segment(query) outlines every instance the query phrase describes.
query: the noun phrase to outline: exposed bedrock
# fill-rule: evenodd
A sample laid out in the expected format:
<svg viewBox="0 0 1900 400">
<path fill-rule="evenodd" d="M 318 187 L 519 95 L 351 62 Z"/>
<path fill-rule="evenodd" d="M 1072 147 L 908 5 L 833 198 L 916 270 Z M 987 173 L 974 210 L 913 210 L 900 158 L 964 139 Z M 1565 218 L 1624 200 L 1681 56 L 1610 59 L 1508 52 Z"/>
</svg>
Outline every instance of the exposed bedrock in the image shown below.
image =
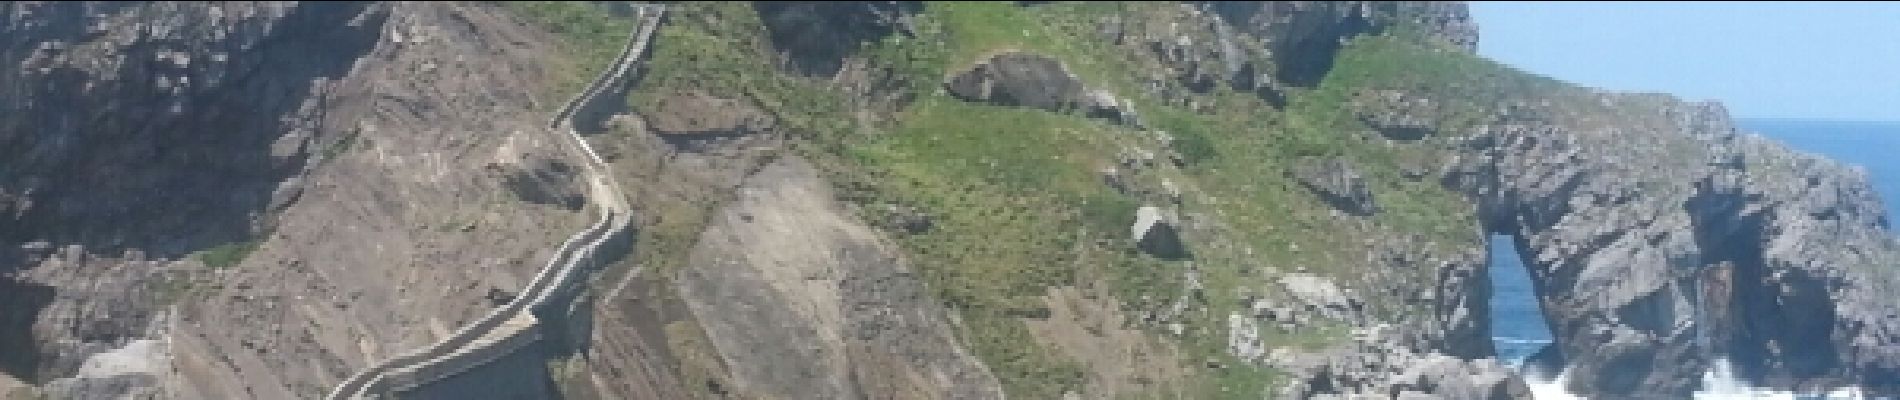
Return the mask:
<svg viewBox="0 0 1900 400">
<path fill-rule="evenodd" d="M 1601 95 L 1604 105 L 1644 102 L 1647 108 L 1617 121 L 1593 120 L 1579 113 L 1520 104 L 1510 105 L 1509 114 L 1467 139 L 1460 162 L 1449 170 L 1445 182 L 1472 195 L 1489 230 L 1514 235 L 1530 273 L 1568 371 L 1568 389 L 1584 394 L 1620 398 L 1686 397 L 1699 386 L 1705 369 L 1717 358 L 1731 359 L 1746 378 L 1777 387 L 1819 388 L 1853 384 L 1886 394 L 1900 388 L 1894 376 L 1900 322 L 1890 290 L 1900 250 L 1887 227 L 1884 213 L 1863 172 L 1809 155 L 1795 153 L 1754 135 L 1737 133 L 1723 108 L 1712 103 L 1688 104 L 1638 95 Z"/>
<path fill-rule="evenodd" d="M 331 85 L 374 46 L 386 15 L 367 3 L 233 3 L 10 2 L 0 5 L 0 134 L 0 266 L 0 358 L 0 371 L 40 385 L 80 373 L 88 358 L 144 336 L 168 298 L 178 295 L 188 272 L 168 264 L 193 252 L 244 239 L 271 228 L 262 216 L 278 212 L 301 193 L 294 179 L 314 156 Z M 150 375 L 107 383 L 75 383 L 62 393 L 77 396 L 129 386 L 149 386 Z"/>
<path fill-rule="evenodd" d="M 1332 66 L 1332 61 L 1346 39 L 1360 34 L 1376 33 L 1405 22 L 1413 22 L 1431 30 L 1432 36 L 1467 50 L 1475 50 L 1478 33 L 1465 4 L 1449 2 L 1311 2 L 1307 1 L 1231 2 L 1206 2 L 1221 20 L 1263 42 L 1272 55 L 1274 78 L 1291 85 L 1308 86 L 1316 84 Z"/>
<path fill-rule="evenodd" d="M 758 1 L 752 4 L 769 31 L 773 46 L 785 58 L 779 61 L 801 75 L 829 77 L 839 73 L 848 59 L 864 44 L 873 42 L 889 35 L 911 30 L 910 17 L 924 9 L 923 2 L 907 1 L 832 2 Z"/>
<path fill-rule="evenodd" d="M 583 221 L 565 206 L 577 186 L 560 141 L 546 133 L 539 110 L 560 101 L 541 93 L 559 62 L 549 37 L 529 30 L 496 5 L 468 3 L 0 3 L 0 172 L 0 308 L 0 370 L 59 398 L 96 398 L 158 391 L 171 398 L 313 398 L 363 363 L 441 336 L 522 286 L 551 247 Z M 105 368 L 129 359 L 146 361 L 155 368 Z M 148 338 L 166 345 L 141 347 Z"/>
<path fill-rule="evenodd" d="M 702 324 L 719 357 L 732 369 L 734 392 L 776 394 L 796 398 L 868 398 L 987 399 L 1004 397 L 997 382 L 985 366 L 957 342 L 946 310 L 934 301 L 896 248 L 870 227 L 855 221 L 837 204 L 817 171 L 800 159 L 788 157 L 768 165 L 744 180 L 736 201 L 716 214 L 692 251 L 690 268 L 679 272 L 680 295 Z"/>
</svg>

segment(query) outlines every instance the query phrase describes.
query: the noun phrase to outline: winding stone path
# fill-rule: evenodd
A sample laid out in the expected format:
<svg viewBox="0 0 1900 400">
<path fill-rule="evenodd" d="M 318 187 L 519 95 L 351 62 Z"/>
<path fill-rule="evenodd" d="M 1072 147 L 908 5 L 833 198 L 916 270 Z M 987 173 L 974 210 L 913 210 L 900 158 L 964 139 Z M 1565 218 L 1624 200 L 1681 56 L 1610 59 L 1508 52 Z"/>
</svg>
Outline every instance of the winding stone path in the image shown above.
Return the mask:
<svg viewBox="0 0 1900 400">
<path fill-rule="evenodd" d="M 560 109 L 548 123 L 548 128 L 570 138 L 577 154 L 585 157 L 585 175 L 590 187 L 589 205 L 602 214 L 594 224 L 572 236 L 557 248 L 549 262 L 513 300 L 428 346 L 377 362 L 338 384 L 327 398 L 334 400 L 376 398 L 413 390 L 474 369 L 508 356 L 542 339 L 540 320 L 535 313 L 562 295 L 573 290 L 588 267 L 597 266 L 602 248 L 625 238 L 632 223 L 625 195 L 614 182 L 606 163 L 573 127 L 573 116 L 582 108 L 592 103 L 609 88 L 624 81 L 646 49 L 666 10 L 661 5 L 638 5 L 635 9 L 639 20 L 626 46 L 608 69 Z"/>
</svg>

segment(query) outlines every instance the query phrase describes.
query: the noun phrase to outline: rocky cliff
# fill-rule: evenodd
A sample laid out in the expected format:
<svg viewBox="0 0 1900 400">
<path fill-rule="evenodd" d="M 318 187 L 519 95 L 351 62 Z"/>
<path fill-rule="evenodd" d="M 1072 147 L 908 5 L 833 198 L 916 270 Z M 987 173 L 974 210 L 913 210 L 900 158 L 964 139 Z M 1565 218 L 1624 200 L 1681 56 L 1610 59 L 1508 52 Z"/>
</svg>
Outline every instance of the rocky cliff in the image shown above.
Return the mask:
<svg viewBox="0 0 1900 400">
<path fill-rule="evenodd" d="M 1794 153 L 1755 135 L 1737 132 L 1720 104 L 1678 102 L 1664 97 L 1574 92 L 1552 103 L 1503 103 L 1497 121 L 1479 127 L 1463 146 L 1474 153 L 1447 170 L 1446 182 L 1480 200 L 1479 215 L 1490 231 L 1512 235 L 1523 253 L 1558 342 L 1555 353 L 1568 367 L 1570 390 L 1612 397 L 1685 397 L 1698 386 L 1709 364 L 1719 357 L 1735 362 L 1749 379 L 1776 387 L 1825 388 L 1846 384 L 1892 391 L 1893 304 L 1883 292 L 1891 289 L 1897 247 L 1880 203 L 1863 173 L 1814 156 Z"/>
<path fill-rule="evenodd" d="M 554 45 L 502 23 L 499 10 L 434 5 L 347 3 L 150 4 L 8 3 L 8 88 L 5 140 L 10 280 L 33 290 L 7 291 L 9 327 L 7 356 L 26 358 L 8 369 L 35 384 L 142 377 L 132 385 L 66 385 L 98 390 L 48 393 L 56 398 L 156 394 L 183 398 L 314 397 L 355 362 L 424 340 L 484 310 L 495 296 L 519 287 L 548 243 L 580 220 L 558 204 L 540 205 L 518 198 L 504 183 L 510 177 L 541 177 L 528 186 L 554 194 L 565 190 L 554 140 L 540 133 L 533 110 L 553 101 L 547 63 L 490 63 L 485 57 L 530 61 Z M 149 367 L 91 376 L 83 366 L 145 338 L 160 341 Z M 427 295 L 407 294 L 419 281 L 435 282 Z M 525 229 L 486 229 L 492 223 Z"/>
<path fill-rule="evenodd" d="M 547 398 L 1326 398 L 1526 398 L 1522 377 L 1495 360 L 1489 337 L 1486 234 L 1507 234 L 1519 244 L 1557 341 L 1539 361 L 1566 369 L 1570 390 L 1602 398 L 1683 398 L 1715 359 L 1729 360 L 1752 382 L 1781 387 L 1861 386 L 1877 394 L 1900 395 L 1900 306 L 1892 296 L 1900 248 L 1863 173 L 1736 130 L 1721 106 L 1646 94 L 1605 93 L 1529 75 L 1474 56 L 1478 34 L 1463 4 L 1440 2 L 762 2 L 673 4 L 631 84 L 610 88 L 576 120 L 634 206 L 634 249 L 581 279 L 586 291 L 548 316 L 540 363 L 510 363 L 547 379 Z M 208 3 L 0 2 L 0 396 L 69 398 L 313 398 L 365 365 L 442 337 L 517 295 L 562 239 L 586 225 L 582 163 L 541 123 L 618 52 L 633 24 L 625 3 Z"/>
</svg>

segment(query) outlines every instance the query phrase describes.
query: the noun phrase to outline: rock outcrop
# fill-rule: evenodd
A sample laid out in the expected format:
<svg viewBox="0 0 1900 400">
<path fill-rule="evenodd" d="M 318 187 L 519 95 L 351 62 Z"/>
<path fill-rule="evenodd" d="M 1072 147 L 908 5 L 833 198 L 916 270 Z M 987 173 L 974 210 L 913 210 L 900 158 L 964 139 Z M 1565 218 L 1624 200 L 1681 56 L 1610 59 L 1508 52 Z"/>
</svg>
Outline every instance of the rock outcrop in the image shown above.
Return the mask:
<svg viewBox="0 0 1900 400">
<path fill-rule="evenodd" d="M 657 107 L 646 119 L 646 127 L 661 135 L 731 136 L 755 134 L 772 130 L 776 123 L 773 118 L 756 107 L 741 100 L 715 97 L 704 93 L 680 93 L 662 97 Z"/>
<path fill-rule="evenodd" d="M 1168 18 L 1118 18 L 1103 23 L 1103 35 L 1118 44 L 1138 47 L 1153 54 L 1169 65 L 1174 80 L 1195 93 L 1206 93 L 1220 85 L 1255 94 L 1273 105 L 1284 105 L 1286 87 L 1309 87 L 1318 83 L 1329 70 L 1343 42 L 1355 36 L 1379 33 L 1404 23 L 1428 30 L 1431 38 L 1474 52 L 1479 36 L 1465 4 L 1453 2 L 1400 2 L 1224 1 L 1183 3 L 1181 13 Z"/>
<path fill-rule="evenodd" d="M 1651 96 L 1599 94 L 1602 107 L 1641 107 L 1642 112 L 1617 114 L 1618 120 L 1593 119 L 1596 111 L 1550 109 L 1546 106 L 1513 105 L 1501 120 L 1466 142 L 1471 154 L 1449 172 L 1447 183 L 1470 192 L 1490 230 L 1515 235 L 1551 321 L 1572 391 L 1611 397 L 1682 397 L 1695 390 L 1713 358 L 1728 358 L 1751 380 L 1776 387 L 1830 387 L 1852 383 L 1882 393 L 1894 392 L 1894 334 L 1900 326 L 1891 311 L 1900 305 L 1892 296 L 1874 295 L 1894 289 L 1890 266 L 1900 259 L 1900 247 L 1886 228 L 1886 217 L 1863 174 L 1812 156 L 1795 153 L 1755 136 L 1737 132 L 1720 105 L 1680 103 Z M 1711 272 L 1728 276 L 1710 281 Z"/>
<path fill-rule="evenodd" d="M 1349 162 L 1338 158 L 1328 158 L 1320 159 L 1311 158 L 1303 160 L 1290 171 L 1294 178 L 1310 191 L 1338 210 L 1357 216 L 1368 216 L 1377 212 L 1378 208 L 1371 191 L 1367 186 L 1363 177 Z"/>
<path fill-rule="evenodd" d="M 178 261 L 195 252 L 246 239 L 272 228 L 259 215 L 275 215 L 300 194 L 295 177 L 335 139 L 320 134 L 334 82 L 375 45 L 387 13 L 363 3 L 266 3 L 218 4 L 89 2 L 7 2 L 0 11 L 0 89 L 0 197 L 0 282 L 0 302 L 7 310 L 0 333 L 0 370 L 40 383 L 75 375 L 88 357 L 144 337 L 162 309 L 203 273 Z"/>
<path fill-rule="evenodd" d="M 897 251 L 869 227 L 853 221 L 832 203 L 828 187 L 804 161 L 789 157 L 764 167 L 739 188 L 739 199 L 716 215 L 693 251 L 692 266 L 680 273 L 681 295 L 701 324 L 715 349 L 732 371 L 734 392 L 772 394 L 798 398 L 874 398 L 995 399 L 1004 397 L 994 376 L 958 343 L 939 301 L 933 301 Z"/>
<path fill-rule="evenodd" d="M 699 92 L 686 92 L 661 96 L 655 109 L 639 114 L 644 122 L 641 130 L 649 130 L 676 149 L 684 151 L 705 152 L 724 145 L 744 141 L 755 140 L 777 129 L 778 122 L 774 116 L 766 113 L 747 100 L 718 97 Z"/>
<path fill-rule="evenodd" d="M 1059 60 L 1038 54 L 1019 52 L 1006 52 L 991 57 L 951 77 L 944 84 L 950 94 L 966 101 L 1033 108 L 1059 112 L 1079 110 L 1087 116 L 1107 119 L 1123 124 L 1139 126 L 1140 122 L 1131 104 L 1102 89 L 1091 89 Z"/>
<path fill-rule="evenodd" d="M 1429 99 L 1416 96 L 1409 96 L 1403 91 L 1376 91 L 1358 93 L 1353 102 L 1354 115 L 1387 139 L 1406 141 L 1420 140 L 1433 134 L 1440 122 L 1434 102 Z"/>
<path fill-rule="evenodd" d="M 1266 43 L 1275 63 L 1274 76 L 1280 81 L 1299 86 L 1309 86 L 1317 83 L 1331 67 L 1332 61 L 1346 39 L 1363 34 L 1376 33 L 1403 23 L 1414 23 L 1432 31 L 1432 36 L 1449 44 L 1474 52 L 1477 44 L 1477 31 L 1464 4 L 1444 2 L 1328 2 L 1282 1 L 1278 2 L 1208 2 L 1213 13 L 1237 29 Z"/>
<path fill-rule="evenodd" d="M 773 47 L 780 51 L 788 69 L 807 76 L 830 77 L 839 73 L 847 61 L 861 46 L 894 34 L 907 33 L 914 29 L 911 17 L 924 9 L 924 3 L 915 1 L 821 2 L 800 1 L 796 2 L 760 1 L 752 4 L 769 31 Z"/>
<path fill-rule="evenodd" d="M 1147 254 L 1158 258 L 1172 260 L 1188 258 L 1188 252 L 1180 236 L 1178 217 L 1173 213 L 1154 206 L 1142 206 L 1135 213 L 1136 219 L 1131 227 L 1131 236 L 1134 240 L 1136 248 Z"/>
<path fill-rule="evenodd" d="M 1281 393 L 1288 398 L 1315 399 L 1354 399 L 1371 397 L 1405 399 L 1471 399 L 1498 400 L 1531 398 L 1528 387 L 1517 373 L 1489 358 L 1475 360 L 1431 352 L 1418 352 L 1416 336 L 1401 333 L 1389 326 L 1354 331 L 1352 343 L 1317 354 L 1276 353 L 1268 356 L 1272 363 L 1292 371 L 1299 378 Z"/>
</svg>

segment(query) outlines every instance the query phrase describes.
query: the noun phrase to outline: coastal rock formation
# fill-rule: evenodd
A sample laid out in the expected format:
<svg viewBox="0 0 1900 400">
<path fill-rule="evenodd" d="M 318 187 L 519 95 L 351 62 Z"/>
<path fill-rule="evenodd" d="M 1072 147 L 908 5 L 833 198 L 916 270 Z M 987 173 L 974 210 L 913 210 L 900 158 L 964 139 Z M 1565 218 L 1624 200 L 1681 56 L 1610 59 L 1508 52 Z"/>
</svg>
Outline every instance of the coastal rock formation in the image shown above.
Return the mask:
<svg viewBox="0 0 1900 400">
<path fill-rule="evenodd" d="M 583 163 L 543 120 L 599 55 L 620 49 L 598 43 L 632 6 L 615 2 L 405 3 L 0 3 L 0 397 L 312 398 L 371 362 L 443 337 L 521 292 L 566 236 L 588 224 L 592 183 L 612 183 L 628 194 L 631 255 L 589 264 L 564 309 L 546 311 L 541 352 L 489 373 L 549 383 L 517 389 L 570 399 L 780 397 L 803 398 L 1526 398 L 1523 380 L 1498 362 L 1491 344 L 1486 234 L 1506 234 L 1519 247 L 1557 341 L 1539 360 L 1565 370 L 1571 391 L 1603 398 L 1684 398 L 1722 360 L 1751 382 L 1783 388 L 1862 387 L 1877 395 L 1900 395 L 1900 303 L 1895 294 L 1900 247 L 1864 173 L 1737 131 L 1721 106 L 1655 95 L 1602 93 L 1524 74 L 1475 57 L 1476 29 L 1461 2 L 1290 2 L 1149 3 L 695 2 L 671 4 L 649 55 L 626 86 L 599 90 L 582 132 L 606 164 Z"/>
<path fill-rule="evenodd" d="M 1599 94 L 1604 108 L 1642 104 L 1641 114 L 1622 114 L 1618 120 L 1592 120 L 1583 112 L 1525 105 L 1511 107 L 1505 117 L 1465 143 L 1476 154 L 1448 172 L 1447 182 L 1472 194 L 1489 229 L 1515 236 L 1551 322 L 1573 392 L 1618 397 L 1687 397 L 1715 357 L 1733 361 L 1748 379 L 1773 386 L 1810 388 L 1857 384 L 1879 392 L 1893 392 L 1893 332 L 1900 324 L 1891 313 L 1900 303 L 1890 296 L 1872 295 L 1893 289 L 1894 275 L 1883 267 L 1900 259 L 1900 249 L 1886 225 L 1886 218 L 1863 173 L 1738 132 L 1720 105 L 1676 102 L 1649 96 Z M 1702 277 L 1709 268 L 1730 276 L 1711 287 Z"/>
</svg>

